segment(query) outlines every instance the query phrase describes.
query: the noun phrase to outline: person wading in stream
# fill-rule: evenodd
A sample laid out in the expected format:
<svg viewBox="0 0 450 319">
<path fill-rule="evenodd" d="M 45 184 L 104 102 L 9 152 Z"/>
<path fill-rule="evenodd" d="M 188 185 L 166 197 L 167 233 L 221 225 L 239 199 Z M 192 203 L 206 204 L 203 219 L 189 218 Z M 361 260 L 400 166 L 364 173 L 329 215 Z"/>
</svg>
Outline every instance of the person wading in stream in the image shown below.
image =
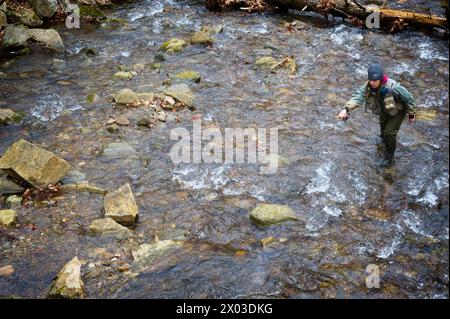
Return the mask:
<svg viewBox="0 0 450 319">
<path fill-rule="evenodd" d="M 414 99 L 411 93 L 397 82 L 389 77 L 384 73 L 383 68 L 379 63 L 371 63 L 368 68 L 368 81 L 356 91 L 345 105 L 345 109 L 340 112 L 337 118 L 347 120 L 351 111 L 364 104 L 367 112 L 367 108 L 371 109 L 372 113 L 379 116 L 379 121 L 381 133 L 380 135 L 385 147 L 385 151 L 381 166 L 388 166 L 393 164 L 396 147 L 396 143 L 397 133 L 407 113 L 410 123 L 415 122 L 415 114 L 417 110 Z"/>
</svg>

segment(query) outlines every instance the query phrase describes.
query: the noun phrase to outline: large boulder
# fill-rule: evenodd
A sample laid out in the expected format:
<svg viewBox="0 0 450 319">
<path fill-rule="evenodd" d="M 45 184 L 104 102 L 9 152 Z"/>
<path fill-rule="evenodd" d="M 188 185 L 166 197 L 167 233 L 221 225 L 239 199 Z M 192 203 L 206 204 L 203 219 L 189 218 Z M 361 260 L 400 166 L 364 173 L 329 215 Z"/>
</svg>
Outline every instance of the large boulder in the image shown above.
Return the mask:
<svg viewBox="0 0 450 319">
<path fill-rule="evenodd" d="M 39 17 L 44 17 L 48 18 L 53 16 L 56 12 L 58 7 L 58 1 L 56 0 L 28 0 L 28 1 L 33 8 L 36 13 Z"/>
<path fill-rule="evenodd" d="M 10 227 L 14 225 L 16 222 L 17 218 L 17 214 L 14 210 L 10 209 L 6 209 L 4 210 L 0 210 L 0 225 L 2 225 L 6 227 Z"/>
<path fill-rule="evenodd" d="M 104 201 L 105 211 L 105 217 L 111 218 L 117 222 L 124 225 L 131 225 L 137 220 L 138 214 L 138 209 L 133 195 L 129 184 L 127 183 L 118 189 L 105 195 Z"/>
<path fill-rule="evenodd" d="M 6 12 L 9 17 L 10 22 L 15 23 L 19 22 L 23 24 L 32 27 L 34 27 L 40 26 L 44 23 L 42 21 L 36 14 L 32 9 L 30 9 L 23 7 L 19 8 L 15 7 L 12 8 L 7 10 Z"/>
<path fill-rule="evenodd" d="M 84 298 L 84 285 L 81 279 L 81 262 L 75 257 L 65 265 L 58 274 L 52 286 L 48 297 L 55 298 L 63 298 L 67 299 Z"/>
<path fill-rule="evenodd" d="M 94 236 L 114 237 L 120 239 L 125 239 L 132 236 L 132 232 L 127 228 L 121 225 L 112 219 L 110 218 L 104 218 L 102 219 L 94 220 L 90 226 L 88 231 L 89 235 Z"/>
<path fill-rule="evenodd" d="M 38 42 L 43 44 L 48 48 L 57 51 L 64 51 L 64 45 L 62 40 L 59 34 L 56 30 L 52 29 L 30 29 L 29 28 L 28 33 L 31 39 Z"/>
<path fill-rule="evenodd" d="M 13 172 L 32 185 L 36 187 L 44 187 L 50 184 L 55 184 L 70 170 L 70 165 L 64 160 L 58 157 L 49 151 L 39 146 L 33 144 L 25 140 L 21 139 L 11 145 L 10 147 L 0 159 L 0 169 L 8 170 Z"/>
<path fill-rule="evenodd" d="M 164 92 L 164 94 L 165 94 L 172 97 L 188 106 L 192 107 L 194 103 L 194 97 L 191 91 L 188 86 L 189 85 L 183 84 L 176 84 L 167 88 Z"/>
<path fill-rule="evenodd" d="M 297 221 L 298 218 L 290 207 L 284 205 L 270 204 L 259 204 L 251 211 L 249 217 L 251 221 L 260 226 L 268 226 L 273 224 L 277 224 L 286 221 Z"/>
<path fill-rule="evenodd" d="M 10 26 L 5 29 L 2 41 L 2 47 L 8 48 L 11 47 L 18 47 L 25 46 L 27 42 L 28 38 L 29 40 L 28 28 L 22 25 L 13 25 L 15 26 Z"/>
<path fill-rule="evenodd" d="M 43 44 L 48 48 L 57 51 L 64 51 L 64 45 L 61 38 L 59 34 L 56 30 L 52 29 L 29 29 L 23 25 L 14 25 L 6 28 L 4 33 L 2 47 L 5 48 L 13 48 L 26 46 L 28 40 L 32 39 L 33 40 Z"/>
<path fill-rule="evenodd" d="M 6 125 L 14 123 L 18 123 L 21 121 L 22 117 L 22 116 L 9 109 L 0 108 L 0 125 Z"/>
</svg>

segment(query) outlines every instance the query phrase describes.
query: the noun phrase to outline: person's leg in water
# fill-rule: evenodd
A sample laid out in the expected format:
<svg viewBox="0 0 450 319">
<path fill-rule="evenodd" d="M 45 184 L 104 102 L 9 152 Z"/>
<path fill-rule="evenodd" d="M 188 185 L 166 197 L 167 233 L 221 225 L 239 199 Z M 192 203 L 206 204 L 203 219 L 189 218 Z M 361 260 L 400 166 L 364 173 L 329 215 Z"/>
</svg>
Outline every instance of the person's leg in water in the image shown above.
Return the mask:
<svg viewBox="0 0 450 319">
<path fill-rule="evenodd" d="M 385 115 L 388 117 L 384 125 L 383 124 L 383 129 L 382 134 L 385 146 L 385 154 L 383 164 L 386 165 L 390 165 L 393 163 L 396 146 L 396 141 L 398 132 L 404 119 L 406 115 L 406 111 L 400 111 L 397 115 L 393 116 Z"/>
</svg>

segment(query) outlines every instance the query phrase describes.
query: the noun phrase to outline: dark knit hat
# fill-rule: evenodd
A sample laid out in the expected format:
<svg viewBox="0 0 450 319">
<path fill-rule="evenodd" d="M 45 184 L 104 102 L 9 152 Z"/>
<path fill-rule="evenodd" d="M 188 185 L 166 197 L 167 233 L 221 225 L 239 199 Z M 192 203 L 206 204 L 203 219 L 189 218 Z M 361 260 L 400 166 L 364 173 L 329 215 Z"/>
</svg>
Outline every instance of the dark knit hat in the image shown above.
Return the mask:
<svg viewBox="0 0 450 319">
<path fill-rule="evenodd" d="M 371 80 L 382 80 L 383 78 L 384 73 L 383 68 L 380 63 L 373 63 L 369 65 L 368 70 L 368 79 Z"/>
</svg>

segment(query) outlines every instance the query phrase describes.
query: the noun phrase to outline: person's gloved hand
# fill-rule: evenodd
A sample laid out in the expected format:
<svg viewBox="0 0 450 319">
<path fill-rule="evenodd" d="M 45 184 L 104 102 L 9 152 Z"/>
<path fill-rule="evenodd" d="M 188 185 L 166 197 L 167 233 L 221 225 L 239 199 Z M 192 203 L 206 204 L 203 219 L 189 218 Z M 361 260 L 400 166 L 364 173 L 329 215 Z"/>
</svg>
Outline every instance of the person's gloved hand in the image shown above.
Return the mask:
<svg viewBox="0 0 450 319">
<path fill-rule="evenodd" d="M 414 123 L 416 121 L 415 114 L 409 114 L 408 117 L 409 123 Z"/>
</svg>

